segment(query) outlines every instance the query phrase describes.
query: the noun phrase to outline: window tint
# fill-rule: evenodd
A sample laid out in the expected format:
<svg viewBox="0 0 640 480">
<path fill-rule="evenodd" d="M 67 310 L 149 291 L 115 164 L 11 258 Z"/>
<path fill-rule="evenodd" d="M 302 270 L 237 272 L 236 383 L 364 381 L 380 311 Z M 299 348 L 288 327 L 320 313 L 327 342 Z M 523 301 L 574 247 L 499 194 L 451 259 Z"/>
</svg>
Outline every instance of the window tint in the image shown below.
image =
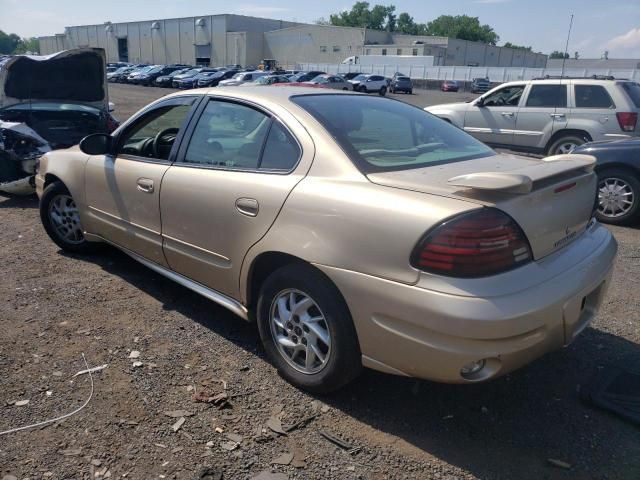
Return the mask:
<svg viewBox="0 0 640 480">
<path fill-rule="evenodd" d="M 623 88 L 634 104 L 636 108 L 640 108 L 640 84 L 633 82 L 625 82 L 621 84 Z"/>
<path fill-rule="evenodd" d="M 567 106 L 567 89 L 566 85 L 532 85 L 526 104 L 527 107 L 546 107 L 550 108 Z"/>
<path fill-rule="evenodd" d="M 185 120 L 191 108 L 192 99 L 188 99 L 188 104 L 176 104 L 159 107 L 144 115 L 125 131 L 120 140 L 119 154 L 126 154 L 163 160 L 167 160 L 179 131 L 183 126 Z"/>
<path fill-rule="evenodd" d="M 372 81 L 380 81 L 384 79 L 383 77 L 379 76 L 371 76 L 370 79 Z"/>
<path fill-rule="evenodd" d="M 483 105 L 487 107 L 498 106 L 517 106 L 523 93 L 524 89 L 524 85 L 518 85 L 503 88 L 485 97 L 484 100 Z"/>
<path fill-rule="evenodd" d="M 420 109 L 401 102 L 393 102 L 378 97 L 325 95 L 306 95 L 294 97 L 292 100 L 313 115 L 329 132 L 357 166 L 365 173 L 426 167 L 435 164 L 466 160 L 493 155 L 493 151 L 458 128 L 447 123 Z"/>
<path fill-rule="evenodd" d="M 605 88 L 599 85 L 575 85 L 574 89 L 575 97 L 575 103 L 577 108 L 611 108 L 615 106 L 611 98 Z"/>
<path fill-rule="evenodd" d="M 292 169 L 298 161 L 301 154 L 300 149 L 296 141 L 286 129 L 278 122 L 274 122 L 270 130 L 259 167 L 261 169 L 267 170 L 288 171 Z"/>
<path fill-rule="evenodd" d="M 210 101 L 199 119 L 185 155 L 184 162 L 204 165 L 243 169 L 257 169 L 259 165 L 260 154 L 270 125 L 270 118 L 259 111 L 246 106 L 234 103 L 218 101 Z"/>
</svg>

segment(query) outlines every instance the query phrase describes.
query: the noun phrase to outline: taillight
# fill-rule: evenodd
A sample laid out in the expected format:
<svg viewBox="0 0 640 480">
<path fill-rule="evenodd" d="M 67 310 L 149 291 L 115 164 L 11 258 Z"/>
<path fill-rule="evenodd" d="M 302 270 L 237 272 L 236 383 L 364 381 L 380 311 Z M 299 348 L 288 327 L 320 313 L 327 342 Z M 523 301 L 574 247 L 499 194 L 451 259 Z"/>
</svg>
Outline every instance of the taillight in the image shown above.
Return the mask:
<svg viewBox="0 0 640 480">
<path fill-rule="evenodd" d="M 635 130 L 638 118 L 638 112 L 618 112 L 616 115 L 620 128 L 624 131 L 631 132 Z"/>
<path fill-rule="evenodd" d="M 110 114 L 107 114 L 106 119 L 106 121 L 107 133 L 111 133 L 116 130 L 119 126 L 120 125 L 118 121 Z"/>
<path fill-rule="evenodd" d="M 411 262 L 414 267 L 427 272 L 456 277 L 480 277 L 492 275 L 507 271 L 532 261 L 532 253 L 527 239 L 522 230 L 511 217 L 499 210 L 491 208 L 483 208 L 449 219 L 427 233 L 416 247 L 412 255 Z"/>
</svg>

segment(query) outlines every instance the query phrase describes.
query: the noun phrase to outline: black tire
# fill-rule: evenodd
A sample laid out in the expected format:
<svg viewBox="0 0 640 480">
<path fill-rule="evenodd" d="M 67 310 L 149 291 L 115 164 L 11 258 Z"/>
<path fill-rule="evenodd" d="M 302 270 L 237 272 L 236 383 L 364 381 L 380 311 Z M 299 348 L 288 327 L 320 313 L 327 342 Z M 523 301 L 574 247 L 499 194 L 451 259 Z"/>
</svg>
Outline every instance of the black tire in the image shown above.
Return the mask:
<svg viewBox="0 0 640 480">
<path fill-rule="evenodd" d="M 577 135 L 564 135 L 555 140 L 549 147 L 547 150 L 547 155 L 549 156 L 556 155 L 564 153 L 569 153 L 565 147 L 570 145 L 574 145 L 574 148 L 588 142 L 590 139 Z"/>
<path fill-rule="evenodd" d="M 640 219 L 640 179 L 628 171 L 621 169 L 612 168 L 598 172 L 598 192 L 603 187 L 605 183 L 612 183 L 616 182 L 618 187 L 625 186 L 624 193 L 631 193 L 631 195 L 626 195 L 625 198 L 631 197 L 632 202 L 631 207 L 622 214 L 613 217 L 613 212 L 609 209 L 603 209 L 604 205 L 601 198 L 600 203 L 596 216 L 600 222 L 615 225 L 627 225 L 637 223 Z"/>
<path fill-rule="evenodd" d="M 52 203 L 60 196 L 68 196 L 71 202 L 74 202 L 68 190 L 62 182 L 53 182 L 45 188 L 42 196 L 40 200 L 40 216 L 44 229 L 51 239 L 63 250 L 67 252 L 84 254 L 89 253 L 95 250 L 95 244 L 89 242 L 85 239 L 83 234 L 79 233 L 76 241 L 71 241 L 63 236 L 55 225 L 50 212 Z M 73 225 L 75 230 L 82 232 L 82 228 L 79 222 L 79 218 L 75 221 L 69 217 L 69 225 Z"/>
<path fill-rule="evenodd" d="M 368 93 L 368 92 L 365 86 L 360 86 L 362 87 L 359 87 L 358 91 L 362 93 Z"/>
<path fill-rule="evenodd" d="M 413 94 L 413 90 L 411 88 L 407 93 L 410 95 L 412 95 Z"/>
<path fill-rule="evenodd" d="M 380 96 L 385 96 L 387 91 L 386 86 L 385 88 L 384 86 L 380 88 L 379 92 L 378 92 Z"/>
<path fill-rule="evenodd" d="M 361 355 L 356 332 L 347 306 L 341 294 L 331 281 L 317 269 L 305 264 L 291 264 L 278 269 L 269 276 L 261 287 L 257 305 L 257 320 L 260 337 L 269 359 L 287 381 L 305 390 L 317 393 L 327 393 L 340 388 L 356 378 L 362 370 Z M 324 317 L 323 324 L 327 327 L 331 345 L 326 362 L 318 372 L 306 373 L 298 370 L 292 366 L 277 346 L 271 326 L 271 317 L 274 300 L 289 289 L 293 289 L 311 298 L 315 303 Z M 293 333 L 286 337 L 303 343 L 303 338 L 297 339 Z M 289 323 L 296 322 L 295 315 Z M 297 317 L 298 325 L 302 324 Z"/>
</svg>

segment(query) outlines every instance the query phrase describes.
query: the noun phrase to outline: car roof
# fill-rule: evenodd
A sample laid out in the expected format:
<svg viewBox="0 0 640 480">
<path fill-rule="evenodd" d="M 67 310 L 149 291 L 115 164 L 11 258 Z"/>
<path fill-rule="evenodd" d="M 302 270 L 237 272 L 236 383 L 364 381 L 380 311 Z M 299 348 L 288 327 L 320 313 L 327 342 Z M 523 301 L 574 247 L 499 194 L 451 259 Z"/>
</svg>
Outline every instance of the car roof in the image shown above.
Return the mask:
<svg viewBox="0 0 640 480">
<path fill-rule="evenodd" d="M 303 95 L 362 95 L 351 92 L 329 89 L 320 89 L 311 87 L 295 86 L 290 86 L 286 88 L 275 86 L 268 87 L 252 86 L 247 87 L 203 88 L 177 92 L 162 98 L 189 96 L 196 94 L 251 100 L 258 103 L 262 100 L 273 102 L 287 102 L 293 97 Z"/>
</svg>

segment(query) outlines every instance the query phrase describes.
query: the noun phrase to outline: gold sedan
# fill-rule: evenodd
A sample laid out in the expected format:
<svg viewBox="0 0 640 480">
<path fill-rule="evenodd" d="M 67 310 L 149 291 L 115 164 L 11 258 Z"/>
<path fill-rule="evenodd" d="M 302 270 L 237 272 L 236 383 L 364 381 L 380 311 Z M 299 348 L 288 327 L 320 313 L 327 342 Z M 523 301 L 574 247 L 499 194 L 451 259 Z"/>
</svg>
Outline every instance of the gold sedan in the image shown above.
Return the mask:
<svg viewBox="0 0 640 480">
<path fill-rule="evenodd" d="M 310 88 L 245 88 L 184 91 L 161 99 L 144 108 L 111 135 L 90 135 L 78 147 L 44 154 L 36 179 L 42 222 L 51 239 L 67 252 L 88 252 L 99 242 L 111 243 L 151 269 L 219 303 L 247 321 L 256 321 L 268 357 L 288 380 L 310 391 L 327 392 L 348 383 L 364 366 L 394 374 L 454 383 L 472 383 L 498 377 L 572 341 L 592 320 L 608 286 L 617 247 L 614 238 L 594 218 L 596 185 L 593 157 L 582 155 L 560 156 L 540 160 L 498 154 L 459 129 L 418 108 L 382 97 Z"/>
</svg>

